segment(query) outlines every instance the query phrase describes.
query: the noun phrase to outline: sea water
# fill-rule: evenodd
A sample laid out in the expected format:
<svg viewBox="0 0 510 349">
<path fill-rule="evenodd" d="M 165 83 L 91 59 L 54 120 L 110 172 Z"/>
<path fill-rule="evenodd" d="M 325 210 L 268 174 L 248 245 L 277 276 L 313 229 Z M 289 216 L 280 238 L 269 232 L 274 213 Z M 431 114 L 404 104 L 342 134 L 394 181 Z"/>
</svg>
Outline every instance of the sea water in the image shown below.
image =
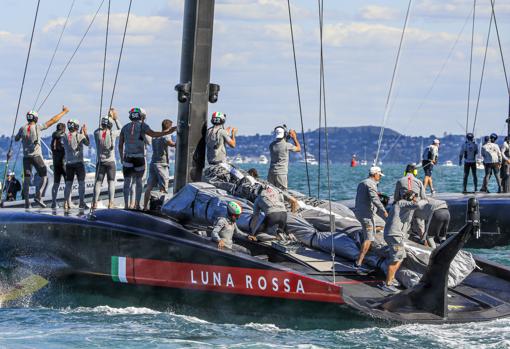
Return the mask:
<svg viewBox="0 0 510 349">
<path fill-rule="evenodd" d="M 214 315 L 205 309 L 191 312 L 181 309 L 152 309 L 140 307 L 120 306 L 111 303 L 106 299 L 97 299 L 98 306 L 83 307 L 79 305 L 47 304 L 43 306 L 29 301 L 26 306 L 11 308 L 0 308 L 0 348 L 217 348 L 420 348 L 510 348 L 510 319 L 505 319 L 481 323 L 445 325 L 421 325 L 415 324 L 394 326 L 386 324 L 375 323 L 368 319 L 347 321 L 342 325 L 342 329 L 330 329 L 331 326 L 310 326 L 309 322 L 300 324 L 300 318 L 294 319 L 290 325 L 282 325 L 270 319 L 244 318 Z M 334 200 L 348 199 L 354 197 L 357 183 L 366 176 L 368 168 L 332 165 L 330 170 L 331 196 Z M 461 191 L 462 172 L 459 167 L 435 167 L 434 172 L 434 183 L 438 191 Z M 326 169 L 321 167 L 321 180 L 318 184 L 318 166 L 309 166 L 310 189 L 313 196 L 328 197 Z M 304 165 L 300 164 L 290 167 L 289 183 L 291 188 L 308 193 L 308 182 Z M 380 190 L 392 194 L 395 180 L 402 175 L 403 165 L 391 165 L 382 167 L 386 175 L 380 185 Z M 510 250 L 507 246 L 498 248 L 472 251 L 496 262 L 510 265 Z M 255 165 L 262 177 L 266 175 L 267 166 Z M 252 165 L 241 165 L 246 169 Z"/>
</svg>

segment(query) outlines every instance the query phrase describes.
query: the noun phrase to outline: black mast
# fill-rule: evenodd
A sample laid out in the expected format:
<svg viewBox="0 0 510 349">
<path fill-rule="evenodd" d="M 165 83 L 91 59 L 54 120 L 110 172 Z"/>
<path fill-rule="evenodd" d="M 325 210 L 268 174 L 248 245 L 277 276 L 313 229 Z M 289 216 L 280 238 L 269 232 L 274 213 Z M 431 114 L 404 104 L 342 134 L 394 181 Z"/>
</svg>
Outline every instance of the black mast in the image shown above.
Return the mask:
<svg viewBox="0 0 510 349">
<path fill-rule="evenodd" d="M 178 92 L 179 105 L 178 113 L 176 157 L 175 162 L 174 193 L 190 182 L 200 181 L 205 163 L 205 135 L 207 127 L 208 103 L 217 101 L 218 85 L 210 84 L 211 60 L 215 0 L 186 0 L 184 11 L 181 60 L 180 84 L 175 87 Z"/>
</svg>

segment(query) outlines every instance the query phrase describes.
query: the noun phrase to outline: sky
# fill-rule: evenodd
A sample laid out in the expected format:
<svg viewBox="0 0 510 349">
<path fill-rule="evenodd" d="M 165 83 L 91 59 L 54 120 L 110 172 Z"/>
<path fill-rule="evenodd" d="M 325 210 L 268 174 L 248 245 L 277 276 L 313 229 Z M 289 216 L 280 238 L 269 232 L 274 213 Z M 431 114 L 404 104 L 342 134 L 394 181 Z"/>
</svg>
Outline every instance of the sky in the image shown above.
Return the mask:
<svg viewBox="0 0 510 349">
<path fill-rule="evenodd" d="M 210 112 L 221 111 L 227 114 L 228 124 L 238 127 L 240 134 L 269 134 L 276 125 L 283 123 L 300 130 L 300 121 L 286 0 L 217 0 L 216 4 L 211 81 L 221 85 L 219 101 L 208 108 Z M 473 0 L 414 0 L 404 41 L 387 126 L 408 135 L 441 135 L 445 132 L 457 134 L 465 132 L 467 113 Z M 328 126 L 381 125 L 408 0 L 324 0 L 324 57 Z M 113 105 L 125 123 L 130 107 L 137 106 L 147 109 L 149 125 L 158 130 L 163 118 L 176 119 L 178 104 L 174 87 L 179 81 L 183 0 L 134 0 Z M 107 6 L 106 0 L 71 64 L 39 112 L 43 121 L 56 114 L 66 105 L 71 111 L 65 118 L 76 118 L 92 127 L 98 123 L 99 114 L 106 114 L 106 105 L 100 112 L 100 102 Z M 37 0 L 2 0 L 2 20 L 0 24 L 0 99 L 3 109 L 0 125 L 0 134 L 10 134 L 12 130 Z M 318 128 L 319 80 L 319 29 L 317 0 L 291 0 L 305 130 Z M 36 97 L 71 6 L 72 0 L 42 0 L 23 93 L 18 126 L 24 121 L 24 114 L 34 107 Z M 475 131 L 477 135 L 505 131 L 508 112 L 508 95 L 494 27 L 488 49 L 485 77 L 481 94 Z M 39 101 L 45 97 L 74 50 L 102 0 L 76 1 Z M 490 16 L 490 0 L 478 0 L 476 8 L 469 130 L 473 129 L 473 123 Z M 106 70 L 104 105 L 109 103 L 129 0 L 111 0 L 111 23 Z M 497 0 L 496 11 L 504 57 L 510 63 L 510 0 Z"/>
</svg>

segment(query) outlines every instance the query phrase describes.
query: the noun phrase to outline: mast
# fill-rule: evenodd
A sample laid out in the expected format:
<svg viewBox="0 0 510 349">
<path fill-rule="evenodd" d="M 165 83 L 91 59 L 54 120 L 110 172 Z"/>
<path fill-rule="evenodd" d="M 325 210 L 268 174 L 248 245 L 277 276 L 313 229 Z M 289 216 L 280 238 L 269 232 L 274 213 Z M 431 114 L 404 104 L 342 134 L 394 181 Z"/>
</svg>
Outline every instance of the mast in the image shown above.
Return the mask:
<svg viewBox="0 0 510 349">
<path fill-rule="evenodd" d="M 176 154 L 174 177 L 174 193 L 190 182 L 200 181 L 205 163 L 205 135 L 207 127 L 208 102 L 216 103 L 219 86 L 210 83 L 212 44 L 215 0 L 186 0 L 184 10 L 182 44 L 180 82 L 175 88 L 178 93 L 179 106 L 178 111 Z"/>
</svg>

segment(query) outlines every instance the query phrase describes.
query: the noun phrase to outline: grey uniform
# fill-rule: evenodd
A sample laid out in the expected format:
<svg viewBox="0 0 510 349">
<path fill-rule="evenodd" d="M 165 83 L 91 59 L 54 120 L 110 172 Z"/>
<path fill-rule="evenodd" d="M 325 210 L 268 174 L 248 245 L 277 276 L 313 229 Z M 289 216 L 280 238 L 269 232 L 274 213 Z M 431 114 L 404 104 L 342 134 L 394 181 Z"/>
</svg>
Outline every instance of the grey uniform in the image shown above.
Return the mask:
<svg viewBox="0 0 510 349">
<path fill-rule="evenodd" d="M 273 213 L 283 212 L 287 212 L 284 202 L 283 195 L 275 190 L 269 187 L 261 192 L 257 197 L 254 203 L 254 216 L 258 215 L 261 210 L 266 216 Z"/>
<path fill-rule="evenodd" d="M 419 199 L 427 199 L 426 193 L 422 182 L 412 174 L 408 174 L 402 177 L 397 181 L 394 194 L 394 203 L 402 199 L 402 195 L 408 190 L 414 191 L 417 195 Z"/>
<path fill-rule="evenodd" d="M 422 234 L 427 232 L 430 225 L 431 219 L 435 211 L 442 209 L 448 209 L 448 205 L 445 201 L 431 198 L 427 198 L 427 200 L 420 201 L 418 206 L 415 211 L 412 222 L 412 229 L 415 234 Z"/>
<path fill-rule="evenodd" d="M 462 161 L 464 158 L 464 163 L 468 164 L 472 163 L 476 163 L 476 156 L 478 153 L 478 147 L 476 143 L 472 141 L 466 141 L 462 146 L 460 150 L 459 157 L 459 161 Z"/>
<path fill-rule="evenodd" d="M 425 148 L 423 153 L 422 156 L 422 160 L 427 161 L 437 161 L 439 153 L 439 149 L 437 145 L 431 144 Z"/>
<path fill-rule="evenodd" d="M 482 146 L 481 156 L 482 154 L 484 164 L 488 164 L 501 163 L 502 159 L 502 154 L 500 149 L 497 144 L 490 142 L 489 142 Z"/>
<path fill-rule="evenodd" d="M 144 158 L 145 154 L 145 140 L 146 132 L 150 131 L 150 127 L 145 123 L 138 121 L 132 121 L 122 127 L 121 132 L 124 138 L 124 158 Z"/>
<path fill-rule="evenodd" d="M 154 186 L 158 185 L 166 190 L 168 188 L 169 174 L 168 143 L 172 140 L 170 135 L 152 139 L 152 150 L 153 150 L 151 162 L 149 170 L 148 186 Z"/>
<path fill-rule="evenodd" d="M 400 200 L 395 203 L 390 211 L 384 231 L 384 238 L 389 248 L 389 258 L 391 263 L 402 261 L 406 256 L 404 240 L 407 236 L 411 226 L 414 210 L 420 206 L 426 204 L 423 200 L 417 203 L 403 200 Z"/>
<path fill-rule="evenodd" d="M 503 160 L 500 174 L 502 181 L 502 191 L 506 193 L 510 193 L 510 165 L 506 162 L 510 160 L 510 147 L 507 141 L 505 141 L 501 146 L 500 151 L 501 149 L 502 158 Z"/>
<path fill-rule="evenodd" d="M 355 205 L 355 215 L 362 225 L 363 235 L 364 240 L 375 241 L 375 215 L 378 213 L 382 215 L 386 211 L 378 195 L 377 182 L 371 177 L 369 177 L 358 184 Z"/>
<path fill-rule="evenodd" d="M 271 158 L 270 167 L 268 173 L 268 181 L 272 184 L 281 189 L 287 190 L 288 186 L 288 172 L 289 156 L 289 152 L 296 151 L 297 147 L 289 142 L 282 138 L 282 139 L 273 141 L 269 146 L 269 149 Z"/>
<path fill-rule="evenodd" d="M 249 236 L 238 228 L 236 223 L 224 217 L 221 217 L 216 220 L 211 235 L 212 240 L 216 242 L 222 240 L 227 248 L 232 249 L 235 247 L 233 241 L 233 237 L 245 237 Z"/>
<path fill-rule="evenodd" d="M 226 162 L 226 156 L 227 158 L 225 143 L 230 143 L 231 139 L 226 130 L 221 126 L 213 126 L 207 130 L 206 137 L 206 144 L 207 160 L 210 165 Z"/>
<path fill-rule="evenodd" d="M 41 132 L 47 129 L 46 125 L 36 124 L 26 124 L 20 128 L 16 137 L 16 141 L 22 140 L 23 150 L 23 157 L 31 157 L 42 156 L 41 143 Z"/>
<path fill-rule="evenodd" d="M 97 153 L 99 156 L 101 163 L 116 162 L 115 153 L 115 145 L 117 137 L 120 135 L 121 130 L 95 129 L 94 136 L 97 149 Z M 118 127 L 120 128 L 119 124 L 117 123 Z"/>
<path fill-rule="evenodd" d="M 83 145 L 89 146 L 89 142 L 88 138 L 84 135 L 75 131 L 76 132 L 69 133 L 64 137 L 63 142 L 65 153 L 66 165 L 83 163 L 84 159 L 83 152 Z"/>
</svg>

